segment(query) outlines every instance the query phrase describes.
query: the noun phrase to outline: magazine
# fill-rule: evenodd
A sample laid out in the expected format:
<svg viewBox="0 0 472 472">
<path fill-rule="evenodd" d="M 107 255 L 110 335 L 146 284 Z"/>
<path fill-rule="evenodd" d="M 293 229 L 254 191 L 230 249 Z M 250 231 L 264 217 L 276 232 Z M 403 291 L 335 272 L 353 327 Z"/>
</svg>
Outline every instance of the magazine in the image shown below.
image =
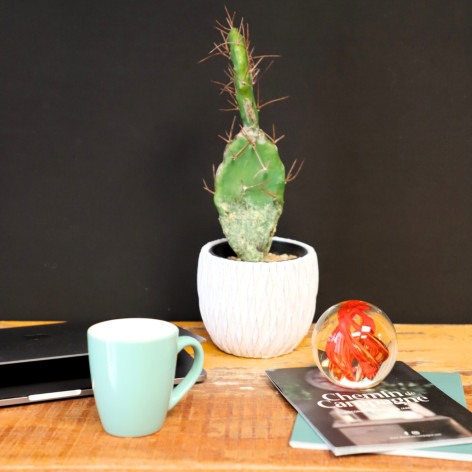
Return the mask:
<svg viewBox="0 0 472 472">
<path fill-rule="evenodd" d="M 424 448 L 389 451 L 381 454 L 410 456 L 465 461 L 472 461 L 472 444 L 462 444 L 460 445 L 444 446 Z M 289 443 L 294 448 L 327 450 L 328 447 L 320 436 L 299 413 L 298 413 Z M 466 401 L 459 373 L 420 372 L 424 377 L 461 405 L 466 406 Z"/>
<path fill-rule="evenodd" d="M 327 380 L 316 367 L 292 368 L 267 370 L 266 373 L 275 386 L 303 417 L 318 433 L 335 455 L 390 451 L 404 449 L 455 445 L 472 443 L 472 413 L 436 387 L 428 380 L 402 362 L 397 362 L 388 377 L 376 387 L 363 390 L 352 390 L 336 386 Z"/>
</svg>

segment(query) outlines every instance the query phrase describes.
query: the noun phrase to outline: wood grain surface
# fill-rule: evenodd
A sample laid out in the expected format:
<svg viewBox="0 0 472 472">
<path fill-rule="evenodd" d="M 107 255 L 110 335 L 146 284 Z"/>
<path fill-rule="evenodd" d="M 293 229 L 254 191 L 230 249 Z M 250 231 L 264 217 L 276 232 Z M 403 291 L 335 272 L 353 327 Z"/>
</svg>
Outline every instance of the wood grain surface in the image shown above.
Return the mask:
<svg viewBox="0 0 472 472">
<path fill-rule="evenodd" d="M 432 459 L 375 455 L 361 455 L 336 458 L 330 452 L 293 449 L 288 444 L 296 413 L 273 387 L 265 375 L 265 369 L 272 368 L 306 366 L 313 364 L 310 343 L 311 331 L 294 353 L 277 358 L 263 360 L 239 358 L 224 354 L 213 345 L 201 322 L 176 323 L 209 339 L 203 344 L 206 356 L 204 364 L 209 376 L 204 383 L 196 385 L 168 415 L 163 429 L 156 434 L 142 438 L 116 438 L 104 433 L 92 398 L 60 401 L 0 409 L 0 471 L 40 470 L 45 471 L 230 471 L 400 471 L 411 470 L 472 471 L 472 463 Z M 406 362 L 416 370 L 429 371 L 458 372 L 462 375 L 468 407 L 472 409 L 472 325 L 396 325 L 399 338 L 399 360 Z M 12 327 L 12 322 L 0 322 L 0 327 Z"/>
</svg>

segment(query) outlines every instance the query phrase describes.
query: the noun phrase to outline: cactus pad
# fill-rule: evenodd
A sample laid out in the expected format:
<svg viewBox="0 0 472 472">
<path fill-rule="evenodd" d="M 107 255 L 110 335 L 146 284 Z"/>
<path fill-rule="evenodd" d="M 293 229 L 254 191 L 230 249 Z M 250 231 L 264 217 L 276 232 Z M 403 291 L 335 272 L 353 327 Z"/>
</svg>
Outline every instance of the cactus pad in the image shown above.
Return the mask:
<svg viewBox="0 0 472 472">
<path fill-rule="evenodd" d="M 243 22 L 238 29 L 233 26 L 233 18 L 228 17 L 228 27 L 219 26 L 224 42 L 216 47 L 216 55 L 224 55 L 230 62 L 229 75 L 231 80 L 229 84 L 223 84 L 222 91 L 230 93 L 230 102 L 235 110 L 239 111 L 242 123 L 240 130 L 234 137 L 229 133 L 223 159 L 215 174 L 214 202 L 219 214 L 219 220 L 228 242 L 238 257 L 245 261 L 265 261 L 283 208 L 286 179 L 284 166 L 279 156 L 275 138 L 270 137 L 259 128 L 259 107 L 254 95 L 254 87 L 258 72 L 257 65 L 263 57 L 259 57 L 256 62 L 251 53 L 246 29 Z"/>
</svg>

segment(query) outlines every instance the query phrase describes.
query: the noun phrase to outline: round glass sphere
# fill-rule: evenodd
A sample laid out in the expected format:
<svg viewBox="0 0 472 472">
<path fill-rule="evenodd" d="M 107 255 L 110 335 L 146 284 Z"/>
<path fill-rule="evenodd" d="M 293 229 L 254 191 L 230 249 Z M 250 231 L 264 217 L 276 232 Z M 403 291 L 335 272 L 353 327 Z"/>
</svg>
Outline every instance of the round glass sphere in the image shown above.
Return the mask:
<svg viewBox="0 0 472 472">
<path fill-rule="evenodd" d="M 379 308 L 369 303 L 357 300 L 350 300 L 336 304 L 325 311 L 315 325 L 312 337 L 312 346 L 315 362 L 323 374 L 333 383 L 340 386 L 353 389 L 363 389 L 373 387 L 382 381 L 389 373 L 393 367 L 397 356 L 397 340 L 395 328 L 386 314 Z"/>
</svg>

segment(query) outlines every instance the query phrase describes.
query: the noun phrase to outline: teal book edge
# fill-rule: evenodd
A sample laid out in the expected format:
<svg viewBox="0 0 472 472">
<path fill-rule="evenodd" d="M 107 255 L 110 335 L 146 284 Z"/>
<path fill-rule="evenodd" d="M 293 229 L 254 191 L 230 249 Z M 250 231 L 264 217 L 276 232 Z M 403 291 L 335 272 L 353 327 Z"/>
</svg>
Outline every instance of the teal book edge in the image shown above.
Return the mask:
<svg viewBox="0 0 472 472">
<path fill-rule="evenodd" d="M 462 445 L 444 446 L 414 449 L 401 449 L 382 453 L 390 455 L 398 455 L 444 459 L 466 461 L 472 461 L 472 444 L 464 444 Z M 298 413 L 289 443 L 292 447 L 296 448 L 328 450 L 328 448 L 321 437 L 299 413 Z M 466 407 L 466 401 L 460 376 L 458 373 L 420 372 L 420 374 L 450 397 L 462 405 Z"/>
</svg>

